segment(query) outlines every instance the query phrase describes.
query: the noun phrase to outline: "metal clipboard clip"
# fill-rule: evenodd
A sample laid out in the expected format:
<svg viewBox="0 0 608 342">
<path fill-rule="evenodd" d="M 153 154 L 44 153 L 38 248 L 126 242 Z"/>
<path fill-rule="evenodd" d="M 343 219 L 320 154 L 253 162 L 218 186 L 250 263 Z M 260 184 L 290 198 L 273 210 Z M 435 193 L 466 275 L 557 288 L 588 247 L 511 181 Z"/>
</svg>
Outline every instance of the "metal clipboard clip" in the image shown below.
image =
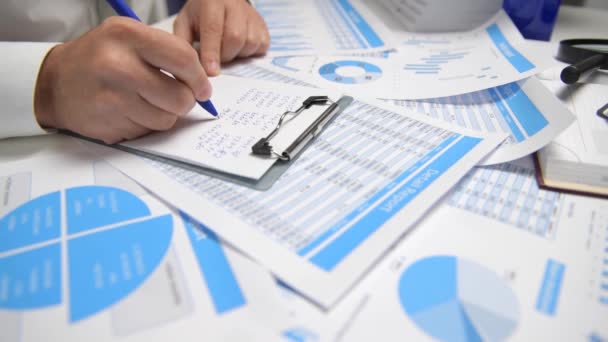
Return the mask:
<svg viewBox="0 0 608 342">
<path fill-rule="evenodd" d="M 274 156 L 278 159 L 284 161 L 289 161 L 296 157 L 304 148 L 312 140 L 321 132 L 326 124 L 340 111 L 339 102 L 335 102 L 331 100 L 326 96 L 311 96 L 306 99 L 301 106 L 295 111 L 287 111 L 282 114 L 277 125 L 269 135 L 261 139 L 252 146 L 252 154 L 259 156 L 270 157 Z M 284 151 L 276 152 L 271 143 L 271 139 L 276 136 L 279 131 L 285 124 L 294 119 L 303 112 L 313 106 L 328 106 L 328 108 L 303 131 Z"/>
</svg>

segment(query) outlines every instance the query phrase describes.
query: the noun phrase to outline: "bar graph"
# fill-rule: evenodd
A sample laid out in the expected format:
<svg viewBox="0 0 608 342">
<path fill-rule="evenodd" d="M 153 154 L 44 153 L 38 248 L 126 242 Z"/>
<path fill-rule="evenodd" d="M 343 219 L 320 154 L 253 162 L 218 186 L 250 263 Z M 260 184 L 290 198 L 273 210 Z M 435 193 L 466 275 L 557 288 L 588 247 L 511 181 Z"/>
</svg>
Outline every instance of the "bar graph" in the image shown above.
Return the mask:
<svg viewBox="0 0 608 342">
<path fill-rule="evenodd" d="M 462 179 L 457 185 L 447 200 L 448 205 L 510 225 L 548 239 L 554 238 L 556 232 L 562 200 L 560 193 L 539 189 L 535 179 L 533 170 L 514 164 L 501 164 L 493 166 L 477 168 Z"/>
<path fill-rule="evenodd" d="M 402 68 L 408 72 L 420 75 L 429 74 L 439 74 L 443 70 L 443 66 L 451 62 L 464 59 L 469 53 L 469 51 L 458 51 L 440 50 L 442 51 L 432 53 L 420 58 L 419 62 L 407 64 Z"/>
<path fill-rule="evenodd" d="M 317 52 L 322 51 L 366 50 L 366 49 L 383 47 L 385 44 L 383 40 L 361 12 L 347 0 L 317 0 L 306 2 L 295 0 L 257 0 L 256 9 L 265 20 L 269 29 L 271 40 L 270 52 L 287 53 L 295 53 L 305 51 Z"/>
<path fill-rule="evenodd" d="M 463 48 L 455 48 L 449 49 L 445 48 L 437 49 L 429 49 L 425 53 L 418 56 L 416 60 L 413 60 L 409 63 L 404 64 L 403 69 L 406 76 L 417 76 L 424 77 L 425 75 L 432 76 L 441 81 L 452 81 L 459 78 L 496 79 L 500 77 L 490 65 L 482 65 L 479 67 L 470 67 L 476 64 L 470 58 L 477 53 L 473 47 L 465 47 Z"/>
</svg>

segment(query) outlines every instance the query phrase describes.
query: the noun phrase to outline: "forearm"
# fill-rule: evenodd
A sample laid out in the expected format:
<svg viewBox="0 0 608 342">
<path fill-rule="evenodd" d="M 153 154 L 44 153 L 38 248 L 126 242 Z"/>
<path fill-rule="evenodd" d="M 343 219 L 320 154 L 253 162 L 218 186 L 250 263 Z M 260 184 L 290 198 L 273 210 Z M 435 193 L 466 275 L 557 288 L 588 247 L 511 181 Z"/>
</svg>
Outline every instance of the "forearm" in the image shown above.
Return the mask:
<svg viewBox="0 0 608 342">
<path fill-rule="evenodd" d="M 42 63 L 46 55 L 56 43 L 0 42 L 0 139 L 10 137 L 37 135 L 46 133 L 36 119 L 34 102 L 37 78 Z"/>
</svg>

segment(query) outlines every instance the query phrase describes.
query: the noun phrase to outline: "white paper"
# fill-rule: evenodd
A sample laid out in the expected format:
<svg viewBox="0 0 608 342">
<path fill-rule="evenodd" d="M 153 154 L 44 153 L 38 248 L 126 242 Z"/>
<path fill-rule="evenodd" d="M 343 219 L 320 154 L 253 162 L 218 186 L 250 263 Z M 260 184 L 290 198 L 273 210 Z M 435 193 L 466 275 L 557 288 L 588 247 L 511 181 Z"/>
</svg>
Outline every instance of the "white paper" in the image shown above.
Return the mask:
<svg viewBox="0 0 608 342">
<path fill-rule="evenodd" d="M 290 323 L 287 328 L 277 333 L 287 341 L 332 341 L 341 334 L 344 326 L 351 318 L 351 317 L 357 310 L 369 297 L 369 289 L 368 284 L 373 283 L 372 278 L 367 274 L 363 284 L 357 283 L 356 288 L 351 291 L 346 298 L 342 300 L 332 308 L 327 310 L 320 308 L 288 288 L 281 287 L 284 302 L 287 308 Z"/>
<path fill-rule="evenodd" d="M 267 136 L 276 126 L 281 115 L 286 111 L 296 111 L 307 97 L 320 94 L 307 88 L 288 86 L 277 87 L 275 83 L 224 76 L 211 79 L 216 92 L 212 99 L 220 114 L 219 119 L 201 119 L 203 109 L 197 105 L 188 116 L 179 120 L 173 129 L 148 135 L 135 140 L 121 143 L 125 146 L 231 174 L 252 179 L 260 179 L 276 161 L 275 157 L 262 157 L 251 154 L 252 146 L 260 139 Z M 290 114 L 285 120 L 285 124 L 270 142 L 273 147 L 279 154 L 288 146 L 326 110 L 327 106 L 315 105 L 306 110 L 289 122 Z M 321 95 L 326 95 L 337 101 L 341 95 L 335 91 L 323 91 Z"/>
<path fill-rule="evenodd" d="M 576 122 L 544 148 L 543 152 L 547 158 L 598 165 L 608 167 L 608 121 L 596 114 L 599 109 L 608 103 L 608 85 L 587 83 L 568 86 L 560 82 L 552 81 L 543 81 L 570 109 L 576 116 Z"/>
<path fill-rule="evenodd" d="M 607 336 L 608 295 L 606 267 L 608 202 L 596 199 L 565 195 L 536 188 L 531 165 L 504 164 L 499 167 L 479 168 L 462 184 L 471 191 L 455 192 L 415 229 L 421 233 L 403 241 L 389 257 L 390 262 L 371 293 L 371 298 L 348 325 L 343 341 L 396 340 L 527 340 L 601 340 Z M 454 201 L 460 204 L 468 203 L 468 207 L 454 206 Z"/>
<path fill-rule="evenodd" d="M 120 151 L 98 151 L 110 162 L 164 199 L 183 210 L 212 229 L 223 238 L 265 266 L 290 286 L 325 308 L 337 302 L 391 244 L 408 229 L 398 222 L 404 219 L 412 223 L 466 172 L 500 143 L 505 136 L 481 138 L 463 131 L 446 130 L 439 124 L 428 124 L 424 118 L 414 120 L 394 107 L 355 102 L 339 115 L 274 185 L 269 191 L 259 192 L 168 165 L 148 162 Z"/>
<path fill-rule="evenodd" d="M 374 284 L 384 275 L 385 258 L 372 268 L 360 279 L 340 302 L 328 309 L 323 309 L 291 289 L 283 285 L 279 285 L 284 303 L 288 311 L 289 323 L 287 328 L 277 333 L 290 341 L 334 341 L 348 330 L 348 324 L 358 312 L 370 299 Z M 408 232 L 405 238 L 409 239 L 413 235 L 419 234 L 417 229 Z"/>
<path fill-rule="evenodd" d="M 269 65 L 285 75 L 291 75 L 322 88 L 334 89 L 367 97 L 386 99 L 425 99 L 457 95 L 486 89 L 518 81 L 531 76 L 543 70 L 551 63 L 536 49 L 530 48 L 517 29 L 505 13 L 501 11 L 496 17 L 475 31 L 458 34 L 431 34 L 421 35 L 409 33 L 396 34 L 403 43 L 398 49 L 398 53 L 390 54 L 385 58 L 319 55 L 300 57 L 282 57 L 268 58 L 258 62 L 262 65 Z"/>
<path fill-rule="evenodd" d="M 574 117 L 546 87 L 534 77 L 522 81 L 473 93 L 444 98 L 424 100 L 394 100 L 386 101 L 396 105 L 406 107 L 408 111 L 443 121 L 455 127 L 460 127 L 483 133 L 503 132 L 510 135 L 493 153 L 480 163 L 488 165 L 511 161 L 521 158 L 534 152 L 546 145 L 573 123 Z M 264 79 L 285 83 L 308 85 L 307 83 L 286 75 L 279 74 L 273 69 L 253 63 L 245 63 L 229 67 L 225 70 L 232 75 L 248 78 Z"/>
<path fill-rule="evenodd" d="M 259 65 L 252 59 L 248 59 L 246 60 L 238 60 L 223 67 L 222 74 L 227 75 L 236 76 L 249 79 L 266 80 L 280 83 L 297 85 L 314 88 L 316 86 L 288 75 L 284 75 L 280 73 L 270 70 L 267 68 Z"/>
<path fill-rule="evenodd" d="M 11 140 L 0 142 L 1 148 L 24 153 L 3 156 L 0 186 L 3 200 L 0 213 L 0 340 L 7 341 L 161 341 L 177 339 L 182 341 L 223 340 L 240 341 L 244 340 L 269 341 L 286 322 L 273 277 L 258 265 L 218 243 L 211 233 L 187 225 L 181 215 L 167 207 L 105 161 L 94 158 L 76 140 L 58 135 L 27 139 L 27 143 Z"/>
<path fill-rule="evenodd" d="M 459 127 L 465 127 L 474 131 L 491 133 L 498 132 L 506 132 L 509 136 L 498 149 L 481 163 L 486 165 L 495 164 L 516 160 L 535 152 L 548 144 L 557 137 L 574 122 L 574 117 L 568 109 L 536 78 L 532 78 L 483 91 L 445 98 L 414 101 L 390 101 L 397 105 L 404 106 L 415 112 L 429 116 Z"/>
<path fill-rule="evenodd" d="M 256 9 L 265 20 L 267 24 L 271 38 L 271 44 L 268 55 L 295 55 L 324 53 L 329 54 L 379 50 L 393 48 L 390 32 L 376 16 L 359 0 L 282 0 L 278 1 L 270 0 L 259 0 L 255 2 Z"/>
<path fill-rule="evenodd" d="M 287 328 L 276 333 L 289 341 L 332 341 L 343 332 L 344 326 L 351 316 L 369 297 L 369 287 L 377 277 L 379 267 L 373 267 L 353 288 L 339 303 L 326 310 L 321 308 L 289 288 L 283 285 L 278 286 L 282 294 L 282 298 L 287 309 L 290 322 Z M 223 69 L 222 73 L 247 78 L 269 80 L 277 82 L 314 87 L 302 81 L 272 71 L 257 65 L 250 60 L 231 64 Z"/>
</svg>

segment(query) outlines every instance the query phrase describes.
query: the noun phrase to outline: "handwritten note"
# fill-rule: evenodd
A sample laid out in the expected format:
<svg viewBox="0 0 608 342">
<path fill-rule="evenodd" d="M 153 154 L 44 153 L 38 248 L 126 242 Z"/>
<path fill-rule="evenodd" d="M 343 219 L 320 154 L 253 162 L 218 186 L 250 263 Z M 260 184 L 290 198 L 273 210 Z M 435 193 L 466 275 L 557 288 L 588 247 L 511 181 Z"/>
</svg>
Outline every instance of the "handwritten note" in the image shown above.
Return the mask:
<svg viewBox="0 0 608 342">
<path fill-rule="evenodd" d="M 276 159 L 251 155 L 251 146 L 274 129 L 281 115 L 287 110 L 296 110 L 308 96 L 312 95 L 311 90 L 303 87 L 282 85 L 278 88 L 276 83 L 225 76 L 213 78 L 214 92 L 213 100 L 220 112 L 220 119 L 207 118 L 201 108 L 196 107 L 170 131 L 154 133 L 123 145 L 140 150 L 251 179 L 259 179 L 274 163 Z M 297 138 L 297 132 L 303 131 L 314 118 L 322 113 L 325 108 L 319 107 L 306 112 L 305 116 L 299 117 L 290 122 L 289 132 L 294 134 L 293 139 Z M 330 94 L 330 97 L 338 97 L 338 94 Z"/>
</svg>

